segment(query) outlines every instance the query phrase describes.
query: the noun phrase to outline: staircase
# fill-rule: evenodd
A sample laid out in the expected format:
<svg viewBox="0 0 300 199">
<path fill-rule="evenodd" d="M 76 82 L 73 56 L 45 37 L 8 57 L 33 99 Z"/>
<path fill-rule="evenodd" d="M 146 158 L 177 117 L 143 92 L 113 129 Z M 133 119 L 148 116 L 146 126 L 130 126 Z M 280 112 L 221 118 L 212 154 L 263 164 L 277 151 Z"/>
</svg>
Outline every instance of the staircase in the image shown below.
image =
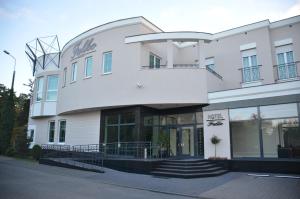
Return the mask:
<svg viewBox="0 0 300 199">
<path fill-rule="evenodd" d="M 157 176 L 173 177 L 180 178 L 192 178 L 209 177 L 216 176 L 224 174 L 228 172 L 222 164 L 213 162 L 208 160 L 198 159 L 185 159 L 181 160 L 167 160 L 163 161 L 160 165 L 151 172 L 152 175 Z"/>
</svg>

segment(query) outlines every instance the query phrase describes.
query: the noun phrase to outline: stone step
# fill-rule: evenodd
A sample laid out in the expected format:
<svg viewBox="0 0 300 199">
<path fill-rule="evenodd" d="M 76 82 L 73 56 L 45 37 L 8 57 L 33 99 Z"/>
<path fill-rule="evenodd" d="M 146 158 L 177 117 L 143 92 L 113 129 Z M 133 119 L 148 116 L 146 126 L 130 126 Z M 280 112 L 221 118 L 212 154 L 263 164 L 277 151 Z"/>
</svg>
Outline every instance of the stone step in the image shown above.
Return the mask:
<svg viewBox="0 0 300 199">
<path fill-rule="evenodd" d="M 213 164 L 195 165 L 197 166 L 191 165 L 172 165 L 166 164 L 162 164 L 158 166 L 161 168 L 165 168 L 176 169 L 205 169 L 215 167 L 219 167 L 219 165 Z"/>
<path fill-rule="evenodd" d="M 154 170 L 155 171 L 162 172 L 166 172 L 183 173 L 204 173 L 211 172 L 215 171 L 222 170 L 224 169 L 221 167 L 215 167 L 203 169 L 176 169 L 164 168 L 160 167 Z"/>
<path fill-rule="evenodd" d="M 210 177 L 222 175 L 228 172 L 227 170 L 217 170 L 219 171 L 215 171 L 203 173 L 185 173 L 169 172 L 155 171 L 151 172 L 152 175 L 163 176 L 167 177 L 184 178 L 193 178 Z"/>
<path fill-rule="evenodd" d="M 207 161 L 203 162 L 205 161 L 201 162 L 176 162 L 168 161 L 164 161 L 160 164 L 162 165 L 166 165 L 181 166 L 199 166 L 203 165 L 212 164 L 211 162 Z"/>
</svg>

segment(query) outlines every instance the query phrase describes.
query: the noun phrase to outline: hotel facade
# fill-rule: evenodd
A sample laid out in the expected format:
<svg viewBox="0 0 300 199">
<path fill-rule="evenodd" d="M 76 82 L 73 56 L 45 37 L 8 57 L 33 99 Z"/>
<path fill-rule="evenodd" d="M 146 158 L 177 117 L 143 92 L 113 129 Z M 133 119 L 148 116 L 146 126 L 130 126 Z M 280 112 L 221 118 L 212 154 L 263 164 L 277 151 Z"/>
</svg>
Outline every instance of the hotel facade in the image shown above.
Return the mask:
<svg viewBox="0 0 300 199">
<path fill-rule="evenodd" d="M 31 102 L 28 129 L 28 134 L 32 139 L 32 144 L 67 145 L 73 146 L 95 144 L 101 146 L 114 146 L 120 151 L 129 144 L 140 143 L 149 143 L 145 156 L 170 158 L 175 157 L 197 157 L 207 159 L 215 156 L 228 159 L 253 158 L 263 159 L 300 158 L 300 132 L 299 128 L 300 108 L 300 15 L 276 22 L 262 21 L 213 34 L 201 32 L 182 31 L 178 32 L 165 32 L 143 17 L 137 17 L 120 20 L 104 24 L 86 31 L 67 42 L 60 52 L 37 57 L 33 72 L 35 80 L 33 96 Z M 217 136 L 221 141 L 215 147 L 211 142 L 212 136 Z"/>
</svg>

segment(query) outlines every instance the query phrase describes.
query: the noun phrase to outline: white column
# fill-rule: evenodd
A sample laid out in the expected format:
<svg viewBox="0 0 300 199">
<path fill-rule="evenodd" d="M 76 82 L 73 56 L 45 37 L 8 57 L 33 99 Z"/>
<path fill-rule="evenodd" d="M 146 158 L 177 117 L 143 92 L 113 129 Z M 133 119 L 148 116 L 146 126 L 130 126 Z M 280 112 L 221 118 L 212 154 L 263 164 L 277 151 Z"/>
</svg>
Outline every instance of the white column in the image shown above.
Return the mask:
<svg viewBox="0 0 300 199">
<path fill-rule="evenodd" d="M 167 40 L 167 68 L 173 68 L 173 44 L 172 40 Z"/>
<path fill-rule="evenodd" d="M 203 40 L 199 40 L 198 43 L 198 61 L 199 67 L 205 67 L 205 62 L 204 47 L 204 42 Z"/>
</svg>

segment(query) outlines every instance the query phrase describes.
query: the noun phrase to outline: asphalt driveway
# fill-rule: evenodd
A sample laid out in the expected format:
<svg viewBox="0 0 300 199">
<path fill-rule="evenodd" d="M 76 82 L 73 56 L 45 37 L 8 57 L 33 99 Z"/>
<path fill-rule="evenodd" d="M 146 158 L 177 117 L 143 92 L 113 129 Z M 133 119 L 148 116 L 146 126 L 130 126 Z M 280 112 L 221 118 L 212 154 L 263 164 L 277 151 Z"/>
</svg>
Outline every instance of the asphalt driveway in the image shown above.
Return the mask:
<svg viewBox="0 0 300 199">
<path fill-rule="evenodd" d="M 29 199 L 41 198 L 46 199 L 61 198 L 66 199 L 70 198 L 74 199 L 81 198 L 148 198 L 222 198 L 226 199 L 245 198 L 253 199 L 257 198 L 300 199 L 300 179 L 296 178 L 277 178 L 274 173 L 269 177 L 264 177 L 250 176 L 245 173 L 232 172 L 219 177 L 191 179 L 161 178 L 148 175 L 133 174 L 106 169 L 104 174 L 42 165 L 35 162 L 14 159 L 0 156 L 0 199 L 24 198 Z"/>
</svg>

